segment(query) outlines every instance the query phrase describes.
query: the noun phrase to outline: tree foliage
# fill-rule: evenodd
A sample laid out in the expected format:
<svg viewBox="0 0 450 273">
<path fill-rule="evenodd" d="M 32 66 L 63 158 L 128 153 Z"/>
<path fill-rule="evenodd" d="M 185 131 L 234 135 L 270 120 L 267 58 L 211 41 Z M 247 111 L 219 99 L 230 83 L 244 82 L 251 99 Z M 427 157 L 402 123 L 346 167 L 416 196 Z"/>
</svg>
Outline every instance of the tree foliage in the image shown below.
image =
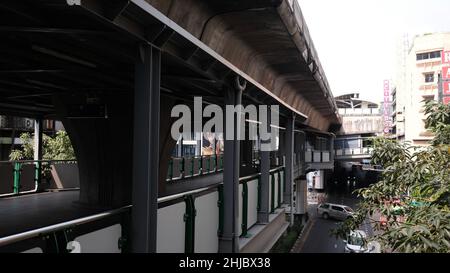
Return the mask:
<svg viewBox="0 0 450 273">
<path fill-rule="evenodd" d="M 334 234 L 344 238 L 349 231 L 357 229 L 369 215 L 376 235 L 374 239 L 380 242 L 386 251 L 423 253 L 430 252 L 450 253 L 450 111 L 450 106 L 430 101 L 425 104 L 425 113 L 427 114 L 426 127 L 433 132 L 435 137 L 431 142 L 429 147 L 415 147 L 407 143 L 400 143 L 394 140 L 381 137 L 374 139 L 374 151 L 372 155 L 372 163 L 384 167 L 379 182 L 365 189 L 357 190 L 358 195 L 362 197 L 362 201 L 357 209 L 355 218 L 345 221 L 338 229 L 334 230 Z M 385 218 L 385 226 L 380 221 L 380 214 Z"/>
<path fill-rule="evenodd" d="M 51 137 L 43 134 L 43 142 L 42 146 L 43 152 L 43 160 L 71 160 L 75 159 L 75 154 L 69 138 L 65 131 L 58 131 L 55 137 Z M 29 160 L 33 159 L 34 153 L 34 137 L 28 133 L 23 133 L 20 137 L 22 142 L 21 149 L 12 150 L 10 154 L 10 160 Z"/>
</svg>

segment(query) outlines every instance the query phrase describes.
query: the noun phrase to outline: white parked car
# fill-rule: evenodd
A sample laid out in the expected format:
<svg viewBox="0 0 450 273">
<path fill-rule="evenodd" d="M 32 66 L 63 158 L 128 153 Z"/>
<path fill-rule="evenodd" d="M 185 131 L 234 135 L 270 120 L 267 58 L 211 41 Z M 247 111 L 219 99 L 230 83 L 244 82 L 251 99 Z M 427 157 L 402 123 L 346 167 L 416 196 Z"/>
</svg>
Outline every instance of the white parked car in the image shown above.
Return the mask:
<svg viewBox="0 0 450 273">
<path fill-rule="evenodd" d="M 346 240 L 344 240 L 345 246 L 345 252 L 348 253 L 381 253 L 381 247 L 379 243 L 375 241 L 368 242 L 365 246 L 365 242 L 367 238 L 367 234 L 363 231 L 361 230 L 351 231 L 350 233 Z"/>
</svg>

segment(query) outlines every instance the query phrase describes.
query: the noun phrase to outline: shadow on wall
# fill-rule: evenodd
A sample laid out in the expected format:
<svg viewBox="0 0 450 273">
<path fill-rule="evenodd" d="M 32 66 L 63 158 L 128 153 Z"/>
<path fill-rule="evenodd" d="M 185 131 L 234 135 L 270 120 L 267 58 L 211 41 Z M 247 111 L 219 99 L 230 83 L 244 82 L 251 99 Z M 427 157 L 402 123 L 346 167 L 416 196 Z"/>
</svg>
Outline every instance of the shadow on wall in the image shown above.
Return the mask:
<svg viewBox="0 0 450 273">
<path fill-rule="evenodd" d="M 48 186 L 48 190 L 72 189 L 79 188 L 80 186 L 79 176 L 77 163 L 69 163 L 57 164 L 51 165 L 51 173 L 50 180 L 46 181 Z"/>
</svg>

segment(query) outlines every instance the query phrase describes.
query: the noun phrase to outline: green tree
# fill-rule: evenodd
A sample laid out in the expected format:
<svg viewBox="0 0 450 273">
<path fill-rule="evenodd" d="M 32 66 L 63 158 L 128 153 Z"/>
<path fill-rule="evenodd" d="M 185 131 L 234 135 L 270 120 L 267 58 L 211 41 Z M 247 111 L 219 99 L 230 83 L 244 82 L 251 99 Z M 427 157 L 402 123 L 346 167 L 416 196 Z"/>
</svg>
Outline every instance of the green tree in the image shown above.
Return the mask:
<svg viewBox="0 0 450 273">
<path fill-rule="evenodd" d="M 435 136 L 428 147 L 414 147 L 408 143 L 400 143 L 396 141 L 380 137 L 374 139 L 374 151 L 372 155 L 372 163 L 384 167 L 379 182 L 368 187 L 357 191 L 362 200 L 356 212 L 355 217 L 344 222 L 333 233 L 338 236 L 344 238 L 349 231 L 357 229 L 369 215 L 376 234 L 374 239 L 380 242 L 386 251 L 423 253 L 430 252 L 450 253 L 450 111 L 450 106 L 430 101 L 425 104 L 425 113 L 427 114 L 426 127 L 433 132 Z M 386 225 L 381 225 L 380 221 L 375 218 L 376 215 L 384 215 L 386 219 Z"/>
<path fill-rule="evenodd" d="M 58 131 L 53 138 L 43 134 L 43 160 L 71 160 L 75 159 L 75 154 L 68 135 L 65 131 Z M 23 133 L 20 137 L 22 142 L 21 149 L 12 150 L 10 154 L 10 160 L 32 160 L 34 156 L 34 137 L 29 133 Z"/>
<path fill-rule="evenodd" d="M 58 131 L 54 138 L 47 137 L 45 153 L 43 155 L 44 160 L 70 160 L 75 159 L 75 154 L 70 140 L 68 134 L 64 131 Z"/>
</svg>

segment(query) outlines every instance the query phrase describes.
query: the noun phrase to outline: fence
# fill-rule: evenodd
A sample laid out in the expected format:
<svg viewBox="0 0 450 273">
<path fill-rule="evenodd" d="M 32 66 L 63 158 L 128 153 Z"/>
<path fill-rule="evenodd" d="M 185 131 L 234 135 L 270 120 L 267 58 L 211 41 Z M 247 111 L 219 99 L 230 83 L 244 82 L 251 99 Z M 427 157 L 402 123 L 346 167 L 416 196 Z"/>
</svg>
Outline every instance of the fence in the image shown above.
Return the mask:
<svg viewBox="0 0 450 273">
<path fill-rule="evenodd" d="M 55 160 L 41 161 L 27 160 L 25 161 L 4 161 L 0 162 L 0 197 L 10 196 L 36 192 L 38 188 L 39 178 L 41 177 L 40 181 L 46 188 L 60 189 L 68 187 L 71 188 L 79 188 L 78 171 L 76 161 L 72 160 Z"/>
</svg>

